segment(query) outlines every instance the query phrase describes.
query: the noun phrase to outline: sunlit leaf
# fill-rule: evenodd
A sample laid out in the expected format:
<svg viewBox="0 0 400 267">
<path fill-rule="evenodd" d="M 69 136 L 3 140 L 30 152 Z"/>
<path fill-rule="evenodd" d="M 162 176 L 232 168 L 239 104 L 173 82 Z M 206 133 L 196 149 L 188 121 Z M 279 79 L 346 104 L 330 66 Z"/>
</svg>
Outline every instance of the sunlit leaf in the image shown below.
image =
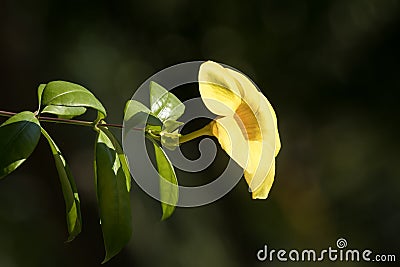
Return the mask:
<svg viewBox="0 0 400 267">
<path fill-rule="evenodd" d="M 161 219 L 164 220 L 171 216 L 175 209 L 175 207 L 178 201 L 179 194 L 178 187 L 178 183 L 174 169 L 170 161 L 164 151 L 157 144 L 153 142 L 155 152 L 157 167 L 160 177 L 160 197 L 162 210 L 163 214 Z"/>
<path fill-rule="evenodd" d="M 144 127 L 148 124 L 149 125 L 155 125 L 162 126 L 162 122 L 156 117 L 151 114 L 151 112 L 146 106 L 139 102 L 134 100 L 129 100 L 126 104 L 124 112 L 124 126 L 127 131 L 135 127 Z"/>
<path fill-rule="evenodd" d="M 41 113 L 48 113 L 58 115 L 59 118 L 69 119 L 73 119 L 71 118 L 81 115 L 85 113 L 87 109 L 84 107 L 78 107 L 62 106 L 52 105 L 48 105 L 43 109 Z"/>
<path fill-rule="evenodd" d="M 3 123 L 0 127 L 0 179 L 12 172 L 22 164 L 31 154 L 37 145 L 40 137 L 40 125 L 38 120 L 32 112 L 24 111 L 13 116 Z"/>
<path fill-rule="evenodd" d="M 171 120 L 175 120 L 182 116 L 184 112 L 185 108 L 184 104 L 173 94 L 168 91 L 160 85 L 152 81 L 150 84 L 150 104 L 152 113 L 156 116 L 162 121 Z"/>
<path fill-rule="evenodd" d="M 66 209 L 67 226 L 68 228 L 69 236 L 67 241 L 71 241 L 81 232 L 82 222 L 79 197 L 75 182 L 69 167 L 61 153 L 59 149 L 55 143 L 46 131 L 42 127 L 41 131 L 47 140 L 50 146 L 52 153 L 54 157 L 56 168 L 58 172 L 60 181 L 65 203 Z"/>
<path fill-rule="evenodd" d="M 38 88 L 37 95 L 38 93 L 38 110 L 40 110 L 41 106 L 41 101 L 43 92 L 46 86 L 46 84 L 40 84 Z"/>
<path fill-rule="evenodd" d="M 108 136 L 99 128 L 95 149 L 95 176 L 97 196 L 104 242 L 106 253 L 103 263 L 107 261 L 120 252 L 123 247 L 127 244 L 130 239 L 132 231 L 131 228 L 131 213 L 129 192 L 130 186 L 128 186 L 125 171 L 115 146 Z"/>
<path fill-rule="evenodd" d="M 149 114 L 150 112 L 149 108 L 146 107 L 146 106 L 139 102 L 135 100 L 128 100 L 125 106 L 124 113 L 124 119 L 125 121 L 129 120 L 134 116 L 135 116 L 142 112 L 142 113 Z"/>
<path fill-rule="evenodd" d="M 131 178 L 128 161 L 126 155 L 125 155 L 121 146 L 119 142 L 107 127 L 101 127 L 101 129 L 107 136 L 112 143 L 118 156 L 122 166 L 126 181 L 126 183 L 128 191 L 130 191 L 131 187 Z"/>
<path fill-rule="evenodd" d="M 52 105 L 66 106 L 73 107 L 89 107 L 97 110 L 102 113 L 104 118 L 106 115 L 106 110 L 98 99 L 88 90 L 82 86 L 72 83 L 64 81 L 53 81 L 48 83 L 45 87 L 43 91 L 41 100 L 43 106 Z"/>
<path fill-rule="evenodd" d="M 176 130 L 176 129 L 184 124 L 185 123 L 173 120 L 167 120 L 164 122 L 163 129 L 163 130 L 168 132 L 170 133 Z"/>
</svg>

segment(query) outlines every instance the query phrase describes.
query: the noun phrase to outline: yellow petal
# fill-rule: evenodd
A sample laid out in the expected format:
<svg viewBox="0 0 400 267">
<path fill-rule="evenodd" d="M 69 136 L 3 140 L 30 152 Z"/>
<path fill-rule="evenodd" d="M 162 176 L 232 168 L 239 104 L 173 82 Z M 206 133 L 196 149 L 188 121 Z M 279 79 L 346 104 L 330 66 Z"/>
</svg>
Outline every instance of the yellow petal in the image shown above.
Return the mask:
<svg viewBox="0 0 400 267">
<path fill-rule="evenodd" d="M 239 91 L 243 101 L 250 107 L 254 113 L 257 113 L 259 109 L 260 98 L 259 95 L 260 92 L 249 78 L 243 74 L 237 71 L 227 68 L 225 68 L 227 73 L 234 77 L 237 83 Z"/>
<path fill-rule="evenodd" d="M 275 171 L 275 160 L 274 160 L 269 171 L 269 172 L 260 187 L 259 187 L 254 191 L 252 193 L 252 198 L 255 199 L 265 199 L 267 198 L 274 181 Z"/>
<path fill-rule="evenodd" d="M 274 152 L 275 150 L 273 142 L 271 143 L 260 141 L 252 141 L 246 140 L 236 120 L 231 117 L 223 117 L 217 119 L 213 127 L 213 135 L 216 136 L 221 146 L 231 158 L 241 166 L 244 170 L 244 176 L 253 194 L 253 198 L 261 198 L 261 196 L 267 196 L 270 188 L 271 188 L 274 174 L 270 174 L 274 163 Z"/>
<path fill-rule="evenodd" d="M 200 66 L 198 78 L 199 82 L 199 88 L 202 99 L 208 109 L 215 114 L 225 116 L 233 115 L 234 112 L 241 103 L 241 96 L 235 80 L 227 71 L 223 66 L 211 61 L 207 61 Z"/>
<path fill-rule="evenodd" d="M 279 150 L 280 146 L 279 135 L 277 131 L 277 122 L 275 113 L 267 98 L 259 91 L 260 103 L 259 110 L 255 115 L 261 130 L 262 141 L 249 141 L 249 149 L 250 153 L 249 162 L 245 170 L 245 177 L 254 196 L 267 196 L 270 188 L 272 187 L 273 178 L 269 177 L 276 171 L 270 172 L 274 167 L 275 157 Z"/>
<path fill-rule="evenodd" d="M 274 143 L 263 142 L 255 141 L 249 141 L 249 159 L 244 175 L 247 182 L 252 192 L 256 192 L 262 188 L 267 181 L 269 172 L 275 160 L 274 154 L 275 150 Z"/>
<path fill-rule="evenodd" d="M 242 102 L 242 104 L 236 109 L 234 117 L 236 120 L 245 138 L 246 139 L 250 141 L 261 141 L 262 139 L 261 129 L 257 118 L 256 115 L 250 107 L 244 102 Z"/>
<path fill-rule="evenodd" d="M 260 106 L 260 108 L 265 109 L 265 107 L 269 107 L 268 108 L 272 117 L 275 129 L 275 157 L 279 153 L 281 146 L 277 122 L 277 119 L 276 114 L 272 106 L 265 96 L 260 92 L 260 93 L 262 100 Z M 270 131 L 269 130 L 264 128 L 263 133 L 266 131 Z"/>
<path fill-rule="evenodd" d="M 233 117 L 223 117 L 218 119 L 217 119 L 212 131 L 214 136 L 217 138 L 221 146 L 230 157 L 238 163 L 241 167 L 245 169 L 247 165 L 248 159 L 248 153 L 249 149 L 248 142 L 243 135 L 239 126 L 236 121 Z"/>
</svg>

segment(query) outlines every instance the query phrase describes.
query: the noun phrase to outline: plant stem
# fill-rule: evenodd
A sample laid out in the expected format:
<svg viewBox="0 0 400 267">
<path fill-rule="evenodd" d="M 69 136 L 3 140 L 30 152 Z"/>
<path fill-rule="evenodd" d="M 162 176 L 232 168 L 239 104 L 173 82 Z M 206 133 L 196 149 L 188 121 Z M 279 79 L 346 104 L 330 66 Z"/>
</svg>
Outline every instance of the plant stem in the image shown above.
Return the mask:
<svg viewBox="0 0 400 267">
<path fill-rule="evenodd" d="M 0 111 L 0 116 L 9 117 L 10 117 L 17 114 L 17 113 L 5 111 Z"/>
<path fill-rule="evenodd" d="M 180 144 L 185 143 L 192 140 L 202 136 L 212 136 L 212 129 L 215 122 L 213 121 L 204 127 L 198 130 L 182 136 L 180 137 L 179 142 Z M 60 123 L 74 125 L 84 126 L 89 127 L 93 127 L 94 123 L 90 121 L 86 121 L 69 119 L 56 118 L 52 117 L 38 116 L 38 120 L 44 122 Z M 123 129 L 123 125 L 119 124 L 107 123 L 97 124 L 98 127 L 111 127 Z M 7 117 L 12 117 L 18 113 L 5 111 L 0 111 L 0 116 Z M 144 130 L 140 128 L 132 128 L 135 130 Z"/>
<path fill-rule="evenodd" d="M 192 140 L 202 136 L 213 136 L 212 132 L 212 128 L 213 128 L 215 122 L 213 121 L 212 121 L 204 127 L 198 130 L 182 136 L 180 137 L 179 142 L 181 144 Z"/>
<path fill-rule="evenodd" d="M 40 121 L 47 122 L 61 123 L 66 124 L 76 125 L 89 127 L 93 127 L 93 122 L 87 121 L 68 119 L 56 118 L 52 117 L 38 116 L 38 120 Z M 123 128 L 123 125 L 117 124 L 109 124 L 106 123 L 102 124 L 98 124 L 99 127 L 106 127 Z M 0 116 L 7 117 L 11 117 L 17 114 L 18 113 L 5 111 L 0 111 Z"/>
</svg>

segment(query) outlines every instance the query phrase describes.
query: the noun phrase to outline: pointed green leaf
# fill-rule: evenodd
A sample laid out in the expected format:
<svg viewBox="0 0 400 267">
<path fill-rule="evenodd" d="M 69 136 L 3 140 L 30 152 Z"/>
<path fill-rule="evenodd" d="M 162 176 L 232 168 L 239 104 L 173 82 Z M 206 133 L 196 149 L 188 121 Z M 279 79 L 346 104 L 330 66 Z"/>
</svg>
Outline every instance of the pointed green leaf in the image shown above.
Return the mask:
<svg viewBox="0 0 400 267">
<path fill-rule="evenodd" d="M 127 188 L 129 193 L 131 187 L 131 178 L 128 161 L 126 155 L 125 155 L 121 146 L 119 142 L 109 129 L 105 127 L 100 128 L 107 136 L 112 143 L 118 156 L 122 166 L 124 175 L 125 175 Z"/>
<path fill-rule="evenodd" d="M 163 129 L 163 130 L 168 132 L 171 133 L 176 130 L 176 129 L 184 124 L 185 123 L 173 120 L 167 120 L 164 122 Z"/>
<path fill-rule="evenodd" d="M 125 106 L 124 113 L 124 119 L 125 121 L 130 120 L 133 116 L 137 116 L 141 112 L 149 115 L 150 111 L 146 106 L 139 102 L 135 100 L 128 100 Z"/>
<path fill-rule="evenodd" d="M 160 177 L 160 195 L 162 210 L 163 214 L 161 219 L 164 220 L 171 216 L 175 209 L 175 205 L 177 204 L 179 195 L 178 187 L 178 183 L 174 169 L 170 161 L 164 151 L 153 141 L 155 152 L 157 167 Z"/>
<path fill-rule="evenodd" d="M 3 123 L 0 127 L 0 179 L 12 172 L 22 164 L 31 154 L 37 145 L 40 137 L 40 125 L 38 120 L 32 112 L 24 111 L 13 116 Z"/>
<path fill-rule="evenodd" d="M 150 110 L 140 102 L 133 100 L 129 100 L 126 104 L 124 112 L 124 126 L 128 132 L 128 130 L 138 126 L 143 127 L 147 125 L 151 125 L 162 126 L 162 122 L 156 117 L 152 115 Z"/>
<path fill-rule="evenodd" d="M 128 129 L 132 128 L 137 126 L 142 127 L 145 125 L 148 117 L 151 112 L 146 106 L 139 102 L 134 100 L 128 100 L 125 106 L 124 113 L 124 126 Z"/>
<path fill-rule="evenodd" d="M 48 105 L 43 109 L 41 113 L 48 113 L 58 115 L 59 118 L 69 119 L 73 119 L 71 118 L 81 115 L 85 113 L 87 109 L 84 107 L 78 107 L 62 106 L 52 105 Z"/>
<path fill-rule="evenodd" d="M 43 92 L 45 88 L 46 84 L 40 84 L 38 88 L 38 110 L 42 109 L 41 108 L 41 101 Z"/>
<path fill-rule="evenodd" d="M 62 190 L 66 207 L 66 212 L 67 224 L 69 236 L 67 241 L 71 241 L 81 232 L 82 222 L 80 206 L 80 202 L 78 193 L 74 179 L 68 165 L 65 160 L 56 144 L 45 130 L 41 128 L 42 133 L 47 140 L 50 146 L 52 153 L 54 157 L 56 168 L 58 172 Z"/>
<path fill-rule="evenodd" d="M 103 114 L 103 119 L 106 115 L 106 111 L 102 104 L 91 92 L 82 86 L 72 83 L 64 81 L 52 81 L 47 84 L 44 89 L 42 95 L 42 105 L 46 106 L 49 105 L 54 105 L 74 107 L 89 107 L 97 110 Z"/>
<path fill-rule="evenodd" d="M 129 191 L 126 180 L 126 175 L 115 146 L 108 136 L 100 129 L 98 133 L 95 149 L 95 176 L 97 196 L 104 242 L 106 254 L 103 264 L 120 252 L 123 247 L 129 242 L 131 235 L 131 213 Z"/>
<path fill-rule="evenodd" d="M 150 104 L 152 113 L 156 116 L 162 121 L 168 120 L 175 120 L 182 116 L 184 112 L 185 108 L 184 104 L 173 94 L 168 91 L 160 85 L 152 81 L 150 84 Z"/>
</svg>

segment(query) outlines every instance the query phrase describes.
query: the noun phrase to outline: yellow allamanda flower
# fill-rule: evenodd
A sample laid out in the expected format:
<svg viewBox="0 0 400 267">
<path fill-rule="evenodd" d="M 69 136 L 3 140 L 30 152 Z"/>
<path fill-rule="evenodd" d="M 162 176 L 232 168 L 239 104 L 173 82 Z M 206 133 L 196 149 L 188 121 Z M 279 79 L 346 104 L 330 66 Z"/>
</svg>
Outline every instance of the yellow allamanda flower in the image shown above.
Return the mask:
<svg viewBox="0 0 400 267">
<path fill-rule="evenodd" d="M 234 70 L 222 66 L 212 61 L 209 61 L 202 64 L 199 71 L 199 88 L 202 99 L 208 109 L 218 116 L 211 125 L 211 132 L 218 140 L 221 146 L 233 160 L 235 160 L 244 170 L 244 176 L 252 192 L 252 198 L 266 199 L 273 184 L 275 173 L 275 159 L 281 147 L 277 124 L 276 115 L 271 105 L 267 99 L 246 76 Z"/>
</svg>

